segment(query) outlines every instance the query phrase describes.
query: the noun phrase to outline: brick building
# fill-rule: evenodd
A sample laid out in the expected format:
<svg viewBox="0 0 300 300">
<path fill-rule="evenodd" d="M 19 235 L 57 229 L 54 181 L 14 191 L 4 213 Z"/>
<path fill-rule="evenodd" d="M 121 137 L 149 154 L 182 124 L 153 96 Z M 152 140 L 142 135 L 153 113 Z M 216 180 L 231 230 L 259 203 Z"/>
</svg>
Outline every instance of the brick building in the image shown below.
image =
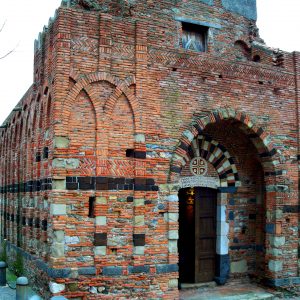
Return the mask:
<svg viewBox="0 0 300 300">
<path fill-rule="evenodd" d="M 143 299 L 178 299 L 178 285 L 212 281 L 223 284 L 232 278 L 245 276 L 278 287 L 300 284 L 298 261 L 299 234 L 298 229 L 299 211 L 298 188 L 300 52 L 288 53 L 267 47 L 260 38 L 256 26 L 256 1 L 222 0 L 157 1 L 111 0 L 65 0 L 35 43 L 34 82 L 2 126 L 0 133 L 1 236 L 5 239 L 10 265 L 19 258 L 31 281 L 44 297 L 48 298 L 55 293 L 78 299 L 115 299 L 120 298 Z"/>
</svg>

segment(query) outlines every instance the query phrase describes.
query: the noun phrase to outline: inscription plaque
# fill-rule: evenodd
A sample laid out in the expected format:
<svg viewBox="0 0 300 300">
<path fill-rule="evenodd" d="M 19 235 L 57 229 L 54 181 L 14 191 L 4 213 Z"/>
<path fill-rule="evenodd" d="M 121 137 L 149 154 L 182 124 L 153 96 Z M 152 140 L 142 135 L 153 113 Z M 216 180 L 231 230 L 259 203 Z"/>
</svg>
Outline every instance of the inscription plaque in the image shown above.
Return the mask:
<svg viewBox="0 0 300 300">
<path fill-rule="evenodd" d="M 216 189 L 220 186 L 220 181 L 218 178 L 203 176 L 193 176 L 189 177 L 181 177 L 179 183 L 181 187 L 181 188 L 192 187 L 206 187 Z"/>
</svg>

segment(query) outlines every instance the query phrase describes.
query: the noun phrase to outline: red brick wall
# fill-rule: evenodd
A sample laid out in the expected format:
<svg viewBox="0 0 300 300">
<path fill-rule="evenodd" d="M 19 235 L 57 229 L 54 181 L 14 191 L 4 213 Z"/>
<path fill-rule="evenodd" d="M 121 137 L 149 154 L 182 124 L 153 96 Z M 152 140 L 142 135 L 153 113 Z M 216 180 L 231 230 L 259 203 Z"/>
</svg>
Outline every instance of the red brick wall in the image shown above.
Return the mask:
<svg viewBox="0 0 300 300">
<path fill-rule="evenodd" d="M 235 219 L 230 221 L 230 261 L 247 260 L 249 274 L 260 275 L 264 272 L 275 286 L 283 278 L 298 276 L 297 256 L 298 252 L 298 117 L 299 63 L 299 54 L 283 53 L 285 62 L 280 66 L 274 66 L 274 53 L 258 40 L 253 44 L 248 18 L 225 10 L 221 2 L 216 0 L 214 7 L 199 1 L 188 1 L 175 4 L 168 1 L 151 2 L 143 1 L 131 8 L 114 1 L 103 1 L 101 11 L 88 11 L 78 7 L 59 9 L 55 21 L 45 30 L 36 46 L 34 65 L 34 83 L 18 105 L 23 111 L 11 113 L 1 134 L 1 180 L 2 234 L 9 242 L 48 264 L 41 266 L 43 277 L 62 285 L 62 294 L 86 299 L 120 297 L 159 298 L 173 299 L 178 297 L 176 265 L 178 261 L 176 241 L 178 202 L 169 200 L 179 192 L 178 177 L 189 175 L 185 144 L 192 143 L 185 133 L 187 129 L 195 136 L 200 132 L 190 125 L 200 122 L 203 130 L 228 149 L 235 161 L 241 181 L 236 193 L 228 196 L 227 211 L 235 211 Z M 174 18 L 178 17 L 214 24 L 210 30 L 207 54 L 181 49 L 181 23 Z M 39 286 L 45 285 L 30 261 L 31 278 Z M 96 197 L 95 218 L 88 217 L 90 197 Z M 71 275 L 54 275 L 50 269 L 75 269 Z M 234 42 L 241 40 L 249 47 L 247 56 Z M 258 245 L 265 249 L 262 256 L 253 246 Z M 260 55 L 261 62 L 252 62 L 253 55 Z M 183 170 L 174 173 L 172 167 L 184 166 Z M 272 266 L 273 262 L 280 265 L 276 272 Z M 236 119 L 231 124 L 221 119 Z M 261 204 L 250 201 L 262 198 Z M 211 167 L 209 173 L 218 176 Z M 48 159 L 44 154 L 48 147 Z M 96 296 L 91 293 L 98 288 Z"/>
</svg>

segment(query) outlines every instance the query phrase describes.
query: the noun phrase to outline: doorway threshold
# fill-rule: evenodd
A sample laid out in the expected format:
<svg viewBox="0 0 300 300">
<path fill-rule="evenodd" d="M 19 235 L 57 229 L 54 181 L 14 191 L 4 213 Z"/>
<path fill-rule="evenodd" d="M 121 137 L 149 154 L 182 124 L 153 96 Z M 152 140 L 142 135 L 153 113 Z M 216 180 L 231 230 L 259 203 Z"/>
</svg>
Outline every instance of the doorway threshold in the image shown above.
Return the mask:
<svg viewBox="0 0 300 300">
<path fill-rule="evenodd" d="M 196 289 L 213 288 L 217 286 L 217 285 L 215 281 L 211 281 L 213 282 L 196 283 L 180 283 L 180 287 L 182 290 L 191 289 Z"/>
</svg>

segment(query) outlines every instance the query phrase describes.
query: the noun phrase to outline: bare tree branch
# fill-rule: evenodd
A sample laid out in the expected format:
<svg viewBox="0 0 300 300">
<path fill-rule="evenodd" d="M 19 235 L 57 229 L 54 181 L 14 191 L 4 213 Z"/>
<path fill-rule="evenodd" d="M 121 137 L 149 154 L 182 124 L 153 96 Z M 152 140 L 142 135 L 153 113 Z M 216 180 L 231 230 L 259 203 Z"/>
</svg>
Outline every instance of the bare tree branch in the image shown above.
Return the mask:
<svg viewBox="0 0 300 300">
<path fill-rule="evenodd" d="M 4 21 L 0 29 L 0 31 L 1 33 L 4 27 L 5 27 L 6 21 Z"/>
<path fill-rule="evenodd" d="M 9 51 L 5 54 L 4 55 L 0 56 L 0 60 L 3 59 L 9 55 L 14 52 L 18 45 L 17 46 L 13 48 L 13 49 Z M 0 33 L 2 32 L 5 26 L 6 22 L 6 20 L 5 20 L 0 28 Z"/>
<path fill-rule="evenodd" d="M 3 59 L 9 55 L 13 52 L 14 52 L 15 48 L 11 50 L 4 55 L 2 56 L 0 56 L 0 60 Z"/>
</svg>

